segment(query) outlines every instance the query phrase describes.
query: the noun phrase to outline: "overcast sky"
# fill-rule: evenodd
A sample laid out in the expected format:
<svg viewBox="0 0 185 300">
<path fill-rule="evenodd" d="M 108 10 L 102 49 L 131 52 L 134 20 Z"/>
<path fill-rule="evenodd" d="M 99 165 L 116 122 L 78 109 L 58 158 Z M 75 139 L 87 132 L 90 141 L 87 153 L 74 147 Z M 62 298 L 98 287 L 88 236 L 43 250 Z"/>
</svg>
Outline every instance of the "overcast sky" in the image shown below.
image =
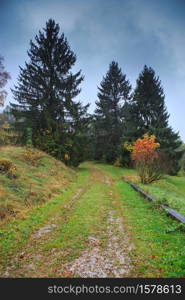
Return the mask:
<svg viewBox="0 0 185 300">
<path fill-rule="evenodd" d="M 108 69 L 111 60 L 116 60 L 134 88 L 136 80 L 144 65 L 151 66 L 159 77 L 162 83 L 164 90 L 167 109 L 170 114 L 169 123 L 185 142 L 185 130 L 184 126 L 185 110 L 185 0 L 51 0 L 0 0 L 0 53 L 5 59 L 4 63 L 12 78 L 7 85 L 8 96 L 6 104 L 13 99 L 10 89 L 16 82 L 19 71 L 19 65 L 24 67 L 24 62 L 28 60 L 27 52 L 30 39 L 34 40 L 35 35 L 44 27 L 47 20 L 51 17 L 57 22 L 67 38 L 70 46 L 77 56 L 75 71 L 81 69 L 86 78 L 81 86 L 82 92 L 77 98 L 84 103 L 91 103 L 90 112 L 94 111 L 97 94 L 97 88 Z"/>
</svg>

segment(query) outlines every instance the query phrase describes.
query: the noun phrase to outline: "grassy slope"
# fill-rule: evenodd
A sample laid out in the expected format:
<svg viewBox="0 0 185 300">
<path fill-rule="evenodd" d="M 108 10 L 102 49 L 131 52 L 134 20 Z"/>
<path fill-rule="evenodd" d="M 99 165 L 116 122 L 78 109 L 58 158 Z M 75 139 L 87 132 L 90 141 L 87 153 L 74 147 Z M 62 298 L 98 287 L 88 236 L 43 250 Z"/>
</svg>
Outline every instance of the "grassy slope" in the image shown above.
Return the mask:
<svg viewBox="0 0 185 300">
<path fill-rule="evenodd" d="M 165 176 L 165 178 L 148 185 L 141 185 L 140 183 L 140 186 L 149 192 L 154 195 L 159 199 L 165 199 L 170 207 L 175 209 L 183 215 L 185 216 L 185 177 L 171 176 Z"/>
<path fill-rule="evenodd" d="M 156 181 L 150 184 L 143 184 L 139 183 L 139 179 L 135 170 L 129 169 L 123 169 L 122 173 L 127 179 L 136 183 L 144 190 L 149 193 L 157 197 L 158 198 L 156 199 L 168 201 L 167 202 L 170 207 L 175 209 L 180 213 L 185 216 L 185 178 L 183 175 L 182 177 L 178 176 L 170 176 L 166 175 L 163 179 Z"/>
<path fill-rule="evenodd" d="M 7 218 L 11 219 L 14 215 L 21 214 L 24 218 L 24 213 L 35 205 L 41 205 L 52 197 L 59 194 L 67 188 L 73 178 L 73 172 L 62 163 L 56 160 L 45 153 L 34 149 L 34 155 L 36 155 L 37 160 L 34 161 L 30 160 L 34 158 L 33 154 L 26 156 L 24 155 L 28 153 L 25 147 L 6 146 L 6 147 L 0 148 L 0 159 L 7 159 L 13 163 L 16 167 L 15 178 L 11 178 L 5 173 L 0 173 L 0 220 L 4 219 L 7 223 Z"/>
<path fill-rule="evenodd" d="M 122 176 L 128 174 L 128 171 L 120 168 L 116 168 L 112 166 L 103 165 L 104 169 L 111 173 L 111 174 L 115 179 L 117 188 L 120 193 L 124 210 L 124 214 L 126 222 L 132 233 L 136 248 L 135 253 L 133 257 L 136 263 L 136 267 L 138 271 L 138 276 L 145 277 L 185 277 L 185 232 L 175 231 L 168 234 L 168 229 L 176 227 L 177 222 L 168 217 L 162 212 L 152 206 L 152 204 L 143 198 L 122 180 Z M 130 175 L 133 173 L 131 170 Z"/>
</svg>

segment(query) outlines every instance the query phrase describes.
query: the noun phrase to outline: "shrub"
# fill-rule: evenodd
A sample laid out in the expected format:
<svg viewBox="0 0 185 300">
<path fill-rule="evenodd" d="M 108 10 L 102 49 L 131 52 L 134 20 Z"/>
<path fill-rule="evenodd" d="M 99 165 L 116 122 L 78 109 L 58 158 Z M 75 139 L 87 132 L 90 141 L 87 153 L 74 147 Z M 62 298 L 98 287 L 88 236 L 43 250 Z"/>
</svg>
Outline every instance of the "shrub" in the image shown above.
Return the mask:
<svg viewBox="0 0 185 300">
<path fill-rule="evenodd" d="M 117 167 L 122 167 L 121 159 L 119 158 L 118 157 L 114 163 L 114 166 Z"/>
<path fill-rule="evenodd" d="M 2 158 L 1 160 L 0 158 L 0 173 L 5 174 L 9 177 L 11 178 L 15 178 L 17 177 L 16 173 L 17 169 L 15 165 L 10 160 Z"/>
<path fill-rule="evenodd" d="M 182 177 L 184 177 L 185 175 L 185 171 L 181 168 L 177 175 L 177 176 Z"/>
<path fill-rule="evenodd" d="M 163 150 L 161 149 L 159 149 L 157 150 L 158 154 L 158 159 L 156 163 L 157 163 L 161 170 L 161 172 L 171 175 L 175 175 L 177 170 L 177 168 L 175 166 L 176 162 L 170 157 L 170 155 Z"/>
<path fill-rule="evenodd" d="M 0 219 L 4 219 L 7 215 L 14 215 L 17 213 L 14 210 L 13 204 L 11 202 L 7 201 L 4 201 L 6 202 L 0 204 Z"/>
<path fill-rule="evenodd" d="M 156 150 L 159 148 L 160 144 L 155 141 L 155 136 L 151 135 L 145 134 L 142 139 L 138 139 L 134 144 L 132 150 L 132 158 L 135 163 L 140 177 L 143 184 L 147 184 L 159 179 L 162 177 L 162 174 L 159 161 L 159 152 Z"/>
<path fill-rule="evenodd" d="M 120 162 L 123 167 L 128 167 L 126 168 L 132 167 L 131 151 L 133 147 L 132 143 L 131 143 L 127 141 L 123 143 L 121 149 Z"/>
<path fill-rule="evenodd" d="M 0 162 L 0 172 L 3 173 L 7 173 L 10 169 L 12 166 L 12 162 L 6 159 L 1 159 Z"/>
</svg>

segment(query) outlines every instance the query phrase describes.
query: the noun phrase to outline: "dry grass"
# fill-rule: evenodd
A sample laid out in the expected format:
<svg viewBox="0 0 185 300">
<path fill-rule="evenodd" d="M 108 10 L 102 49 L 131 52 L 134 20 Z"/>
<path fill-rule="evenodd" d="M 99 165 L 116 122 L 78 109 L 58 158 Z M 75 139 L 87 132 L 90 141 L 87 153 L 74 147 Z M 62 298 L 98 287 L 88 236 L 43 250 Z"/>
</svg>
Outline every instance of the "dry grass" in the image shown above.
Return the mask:
<svg viewBox="0 0 185 300">
<path fill-rule="evenodd" d="M 73 180 L 74 172 L 72 171 L 61 162 L 43 152 L 36 149 L 28 149 L 24 147 L 8 146 L 0 148 L 0 160 L 5 161 L 10 161 L 13 166 L 15 166 L 14 173 L 15 177 L 8 176 L 7 172 L 0 172 L 0 220 L 5 222 L 14 216 L 18 217 L 22 215 L 22 211 L 36 205 L 41 205 L 67 188 L 70 182 Z"/>
<path fill-rule="evenodd" d="M 137 174 L 133 175 L 135 174 L 132 174 L 128 175 L 124 175 L 123 178 L 126 182 L 127 181 L 131 182 L 135 184 L 139 184 L 141 181 L 140 182 L 140 178 Z"/>
</svg>

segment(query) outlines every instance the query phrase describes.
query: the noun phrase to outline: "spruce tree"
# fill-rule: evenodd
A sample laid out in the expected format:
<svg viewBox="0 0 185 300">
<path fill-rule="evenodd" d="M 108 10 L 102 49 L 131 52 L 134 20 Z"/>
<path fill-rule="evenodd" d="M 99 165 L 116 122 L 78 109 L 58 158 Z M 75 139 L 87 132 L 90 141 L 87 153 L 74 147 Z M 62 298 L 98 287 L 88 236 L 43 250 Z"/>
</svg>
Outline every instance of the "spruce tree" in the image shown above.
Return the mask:
<svg viewBox="0 0 185 300">
<path fill-rule="evenodd" d="M 129 100 L 131 88 L 131 86 L 128 80 L 126 80 L 126 75 L 123 74 L 117 63 L 113 61 L 109 66 L 109 69 L 106 75 L 100 84 L 98 95 L 98 101 L 96 101 L 97 107 L 95 111 L 95 159 L 104 159 L 108 162 L 114 162 L 119 155 L 119 151 L 121 140 L 123 133 L 124 109 L 125 102 Z"/>
<path fill-rule="evenodd" d="M 60 26 L 51 19 L 46 23 L 46 27 L 35 36 L 35 42 L 30 41 L 30 50 L 28 51 L 29 61 L 25 63 L 25 67 L 20 69 L 20 74 L 18 79 L 18 83 L 13 90 L 14 98 L 19 104 L 11 103 L 12 112 L 16 120 L 16 127 L 21 130 L 28 128 L 32 128 L 34 145 L 43 149 L 60 158 L 64 157 L 67 150 L 69 153 L 69 141 L 72 136 L 71 129 L 72 125 L 74 130 L 74 124 L 78 114 L 79 119 L 83 116 L 86 120 L 87 107 L 83 108 L 81 104 L 74 101 L 74 99 L 80 92 L 79 84 L 83 81 L 83 77 L 80 71 L 74 74 L 71 70 L 76 61 L 76 56 L 70 48 L 64 33 L 60 34 Z"/>
<path fill-rule="evenodd" d="M 166 154 L 174 161 L 173 172 L 177 172 L 178 158 L 179 154 L 175 151 L 181 143 L 178 133 L 173 132 L 172 128 L 168 125 L 169 116 L 165 104 L 165 97 L 164 92 L 159 79 L 155 74 L 155 72 L 152 68 L 145 65 L 143 71 L 140 73 L 136 83 L 136 87 L 133 94 L 133 98 L 127 108 L 127 140 L 135 140 L 140 137 L 145 133 L 154 134 L 160 144 L 160 148 L 164 150 Z"/>
</svg>

